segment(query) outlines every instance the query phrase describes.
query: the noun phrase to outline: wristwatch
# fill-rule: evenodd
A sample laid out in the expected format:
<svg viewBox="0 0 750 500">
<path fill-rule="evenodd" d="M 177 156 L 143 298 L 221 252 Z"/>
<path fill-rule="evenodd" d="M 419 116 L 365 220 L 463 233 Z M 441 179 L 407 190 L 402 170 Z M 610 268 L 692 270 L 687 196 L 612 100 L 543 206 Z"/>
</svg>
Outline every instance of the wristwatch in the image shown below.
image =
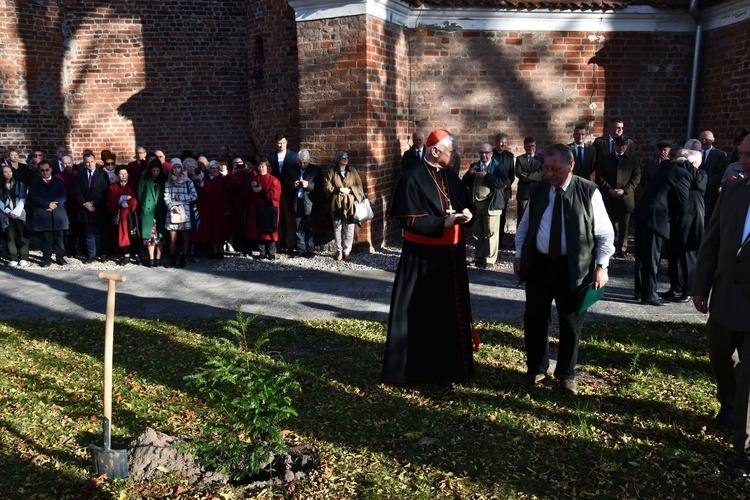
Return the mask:
<svg viewBox="0 0 750 500">
<path fill-rule="evenodd" d="M 607 265 L 597 264 L 596 267 L 599 268 L 606 270 L 608 269 L 608 266 Z"/>
</svg>

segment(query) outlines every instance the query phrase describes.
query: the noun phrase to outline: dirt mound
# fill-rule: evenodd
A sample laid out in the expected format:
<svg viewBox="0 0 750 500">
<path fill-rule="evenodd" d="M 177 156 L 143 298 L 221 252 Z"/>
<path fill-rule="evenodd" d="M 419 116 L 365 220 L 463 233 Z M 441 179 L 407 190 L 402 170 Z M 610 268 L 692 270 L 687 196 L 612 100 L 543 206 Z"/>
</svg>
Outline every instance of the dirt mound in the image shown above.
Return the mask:
<svg viewBox="0 0 750 500">
<path fill-rule="evenodd" d="M 219 486 L 227 484 L 229 480 L 223 473 L 205 470 L 195 458 L 188 454 L 181 453 L 172 445 L 184 440 L 157 431 L 148 427 L 144 432 L 129 443 L 127 453 L 130 479 L 140 482 L 148 482 L 156 479 L 168 472 L 176 471 L 185 476 L 192 485 L 201 484 L 209 486 Z M 304 477 L 308 471 L 315 467 L 315 453 L 309 445 L 301 445 L 290 448 L 287 452 L 271 457 L 266 467 L 258 474 L 243 482 L 247 490 L 291 483 Z"/>
</svg>

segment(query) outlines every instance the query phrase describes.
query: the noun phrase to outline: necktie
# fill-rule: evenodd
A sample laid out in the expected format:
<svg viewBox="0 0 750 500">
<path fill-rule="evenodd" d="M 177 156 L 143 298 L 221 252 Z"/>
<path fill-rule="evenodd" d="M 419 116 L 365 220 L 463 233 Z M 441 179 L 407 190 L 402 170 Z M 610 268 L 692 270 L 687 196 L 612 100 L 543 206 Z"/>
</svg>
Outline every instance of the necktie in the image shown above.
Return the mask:
<svg viewBox="0 0 750 500">
<path fill-rule="evenodd" d="M 92 186 L 91 185 L 92 179 L 92 175 L 90 171 L 89 170 L 88 177 L 88 187 Z"/>
<path fill-rule="evenodd" d="M 616 158 L 619 159 L 621 155 L 618 153 L 616 153 Z"/>
<path fill-rule="evenodd" d="M 708 150 L 705 150 L 703 153 L 703 155 L 702 162 L 705 163 L 708 155 Z"/>
<path fill-rule="evenodd" d="M 562 188 L 558 187 L 556 190 L 550 232 L 549 249 L 548 254 L 551 260 L 555 261 L 560 257 L 561 253 L 562 223 Z"/>
<path fill-rule="evenodd" d="M 578 161 L 581 165 L 583 162 L 583 147 L 579 146 L 577 147 L 578 151 Z"/>
<path fill-rule="evenodd" d="M 613 139 L 610 138 L 609 143 L 609 151 L 612 152 L 613 152 Z"/>
<path fill-rule="evenodd" d="M 44 179 L 45 184 L 48 185 L 50 184 L 50 179 Z"/>
</svg>

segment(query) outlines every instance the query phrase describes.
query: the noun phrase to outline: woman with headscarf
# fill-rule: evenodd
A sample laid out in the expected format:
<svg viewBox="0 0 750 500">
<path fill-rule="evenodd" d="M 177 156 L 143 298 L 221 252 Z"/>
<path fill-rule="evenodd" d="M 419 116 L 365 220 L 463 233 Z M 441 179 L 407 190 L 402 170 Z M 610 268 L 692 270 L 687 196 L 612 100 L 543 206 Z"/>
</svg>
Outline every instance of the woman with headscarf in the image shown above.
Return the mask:
<svg viewBox="0 0 750 500">
<path fill-rule="evenodd" d="M 165 231 L 166 206 L 164 200 L 164 194 L 166 177 L 161 160 L 156 158 L 149 163 L 149 169 L 141 175 L 138 187 L 138 198 L 141 208 L 141 236 L 148 253 L 148 261 L 144 264 L 148 267 L 156 267 L 160 264 L 162 250 L 161 249 Z"/>
<path fill-rule="evenodd" d="M 327 173 L 324 179 L 324 191 L 330 198 L 330 209 L 333 225 L 337 254 L 335 258 L 339 261 L 343 259 L 347 261 L 351 259 L 350 254 L 352 247 L 355 223 L 352 219 L 354 212 L 354 201 L 360 201 L 364 198 L 362 184 L 357 170 L 349 165 L 349 158 L 346 151 L 338 150 L 334 157 L 334 164 Z"/>
<path fill-rule="evenodd" d="M 9 165 L 3 165 L 0 193 L 0 222 L 6 238 L 6 244 L 10 259 L 7 266 L 12 267 L 20 266 L 24 267 L 28 266 L 29 252 L 29 240 L 25 225 L 26 213 L 24 208 L 26 201 L 26 188 L 23 182 L 15 178 L 13 168 Z"/>
<path fill-rule="evenodd" d="M 191 229 L 191 225 L 189 204 L 197 199 L 197 193 L 193 182 L 183 170 L 183 164 L 179 158 L 175 158 L 171 161 L 172 169 L 165 185 L 164 198 L 167 210 L 165 227 L 169 234 L 170 267 L 185 267 L 186 263 L 189 244 L 188 233 Z M 177 244 L 178 234 L 181 240 L 181 253 L 179 257 L 179 265 L 177 259 Z"/>
<path fill-rule="evenodd" d="M 112 214 L 116 232 L 115 236 L 113 240 L 123 255 L 116 260 L 119 265 L 124 265 L 129 262 L 131 255 L 131 245 L 136 241 L 131 241 L 128 220 L 128 215 L 136 210 L 137 206 L 137 198 L 129 182 L 129 172 L 125 166 L 121 166 L 117 170 L 118 181 L 114 183 L 110 184 L 107 199 L 107 207 Z M 138 250 L 136 245 L 132 263 L 137 263 L 136 257 Z"/>
</svg>

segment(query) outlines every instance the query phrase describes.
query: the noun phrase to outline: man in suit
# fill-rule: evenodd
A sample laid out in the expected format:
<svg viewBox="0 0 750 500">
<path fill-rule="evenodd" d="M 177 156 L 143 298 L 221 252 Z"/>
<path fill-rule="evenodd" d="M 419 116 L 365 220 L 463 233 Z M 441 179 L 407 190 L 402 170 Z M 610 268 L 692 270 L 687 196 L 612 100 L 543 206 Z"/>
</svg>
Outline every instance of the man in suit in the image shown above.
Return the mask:
<svg viewBox="0 0 750 500">
<path fill-rule="evenodd" d="M 624 136 L 616 136 L 614 141 L 615 145 L 615 151 L 609 154 L 601 161 L 596 173 L 596 178 L 601 190 L 607 212 L 613 225 L 616 229 L 615 256 L 622 257 L 627 254 L 628 236 L 630 216 L 635 206 L 635 189 L 639 182 L 641 173 L 640 162 L 632 150 L 628 150 L 628 138 Z"/>
<path fill-rule="evenodd" d="M 678 180 L 677 167 L 673 162 L 662 162 L 651 181 L 643 196 L 635 206 L 634 215 L 636 221 L 635 244 L 635 293 L 636 299 L 641 299 L 642 304 L 659 306 L 667 304 L 657 294 L 657 275 L 660 258 L 660 251 L 663 241 L 670 236 L 669 218 L 680 216 L 688 210 L 688 197 L 689 193 Z M 668 196 L 671 191 L 675 191 L 676 198 L 671 207 L 668 201 Z"/>
<path fill-rule="evenodd" d="M 504 191 L 508 181 L 498 170 L 498 163 L 493 157 L 492 146 L 488 143 L 483 143 L 479 150 L 479 161 L 472 163 L 462 180 L 469 190 L 469 194 L 476 207 L 476 213 L 472 230 L 475 241 L 475 266 L 482 268 L 495 268 L 498 256 L 498 244 L 500 217 L 506 206 L 506 201 Z"/>
<path fill-rule="evenodd" d="M 641 163 L 641 179 L 635 191 L 635 199 L 636 203 L 639 201 L 662 161 L 670 161 L 670 155 L 672 148 L 672 142 L 665 140 L 660 140 L 656 142 L 656 147 L 657 151 L 654 157 L 649 158 Z"/>
<path fill-rule="evenodd" d="M 596 151 L 596 168 L 598 169 L 599 165 L 608 154 L 614 152 L 614 141 L 615 137 L 622 136 L 624 132 L 624 121 L 620 118 L 613 118 L 609 120 L 608 130 L 608 134 L 602 136 L 595 139 L 593 145 Z M 634 147 L 634 143 L 632 140 L 628 140 L 628 146 L 627 151 L 632 151 Z"/>
<path fill-rule="evenodd" d="M 560 383 L 560 388 L 574 394 L 578 392 L 575 375 L 578 347 L 585 312 L 577 314 L 577 292 L 581 286 L 593 283 L 593 289 L 599 289 L 608 282 L 608 263 L 613 251 L 614 232 L 607 216 L 600 192 L 595 183 L 572 174 L 575 163 L 573 154 L 565 144 L 555 144 L 548 149 L 543 160 L 546 177 L 535 184 L 531 191 L 528 206 L 516 232 L 516 257 L 514 261 L 514 271 L 520 283 L 526 281 L 526 307 L 524 317 L 524 330 L 527 370 L 520 383 L 531 386 L 546 378 L 549 361 L 548 332 L 552 299 L 556 303 L 560 328 L 558 358 L 554 374 Z"/>
<path fill-rule="evenodd" d="M 710 130 L 705 130 L 700 133 L 699 138 L 702 150 L 702 160 L 701 169 L 706 172 L 708 185 L 704 199 L 707 217 L 710 218 L 712 211 L 712 206 L 718 197 L 722 177 L 729 163 L 728 158 L 725 152 L 714 148 L 713 145 L 715 138 L 713 134 Z"/>
<path fill-rule="evenodd" d="M 516 199 L 517 197 L 517 225 L 520 223 L 527 205 L 531 188 L 537 181 L 543 178 L 545 174 L 543 166 L 543 157 L 536 153 L 536 145 L 534 137 L 526 137 L 524 140 L 524 146 L 525 154 L 520 155 L 516 158 L 515 173 L 518 180 Z"/>
<path fill-rule="evenodd" d="M 592 146 L 586 145 L 585 140 L 589 130 L 586 124 L 580 123 L 575 126 L 573 136 L 574 142 L 569 145 L 574 156 L 575 160 L 574 174 L 584 178 L 590 180 L 592 175 L 595 171 L 596 161 L 596 149 Z"/>
<path fill-rule="evenodd" d="M 412 146 L 404 152 L 401 161 L 402 173 L 410 169 L 422 164 L 426 149 L 424 145 L 424 135 L 420 132 L 414 132 L 412 135 Z"/>
<path fill-rule="evenodd" d="M 295 151 L 288 149 L 288 140 L 284 133 L 275 134 L 274 140 L 276 145 L 276 151 L 272 152 L 267 155 L 268 160 L 271 166 L 271 174 L 278 178 L 283 187 L 288 169 L 298 164 L 298 156 Z M 286 252 L 293 253 L 295 248 L 295 234 L 294 215 L 290 210 L 290 201 L 287 190 L 282 190 L 280 202 L 280 212 L 278 250 L 282 252 Z"/>
<path fill-rule="evenodd" d="M 79 236 L 77 220 L 77 207 L 75 199 L 75 179 L 78 172 L 73 167 L 73 161 L 71 157 L 67 155 L 63 157 L 63 171 L 53 176 L 60 180 L 65 187 L 67 199 L 65 203 L 65 210 L 68 218 L 69 228 L 65 236 L 65 245 L 66 255 L 70 257 L 76 256 L 78 249 L 82 249 L 79 243 Z"/>
<path fill-rule="evenodd" d="M 506 209 L 501 214 L 499 223 L 498 248 L 499 249 L 504 247 L 503 241 L 505 234 L 507 206 L 511 199 L 512 193 L 511 187 L 515 180 L 514 155 L 506 149 L 507 146 L 508 134 L 500 131 L 495 137 L 495 146 L 493 150 L 493 158 L 497 163 L 496 171 L 498 176 L 507 179 L 507 185 L 503 188 L 503 192 L 506 205 Z"/>
<path fill-rule="evenodd" d="M 675 163 L 679 166 L 676 170 L 678 175 L 678 190 L 669 193 L 668 200 L 670 211 L 674 212 L 678 202 L 676 193 L 688 190 L 688 210 L 680 215 L 670 216 L 670 237 L 666 244 L 670 285 L 669 290 L 661 295 L 662 298 L 676 302 L 687 302 L 691 300 L 690 291 L 692 279 L 694 272 L 698 248 L 704 232 L 704 195 L 706 187 L 706 175 L 704 171 L 699 169 L 701 161 L 700 152 L 683 149 L 676 154 Z"/>
<path fill-rule="evenodd" d="M 61 180 L 52 177 L 52 168 L 47 160 L 43 160 L 38 164 L 40 176 L 33 179 L 29 188 L 29 197 L 33 204 L 33 220 L 34 230 L 41 233 L 43 261 L 41 267 L 49 267 L 52 262 L 52 253 L 56 255 L 56 264 L 65 265 L 64 233 L 68 228 L 68 220 L 64 206 L 67 197 L 64 185 Z"/>
<path fill-rule="evenodd" d="M 319 200 L 319 194 L 322 184 L 322 174 L 320 168 L 311 163 L 310 153 L 306 148 L 298 153 L 298 165 L 292 166 L 286 171 L 284 187 L 287 192 L 290 205 L 290 210 L 294 215 L 295 230 L 297 250 L 306 258 L 314 257 L 314 242 L 315 230 L 314 211 Z"/>
<path fill-rule="evenodd" d="M 710 310 L 707 326 L 709 345 L 709 357 L 717 386 L 717 394 L 722 407 L 717 418 L 719 424 L 733 424 L 734 432 L 733 446 L 737 459 L 729 466 L 728 473 L 735 477 L 750 477 L 750 412 L 748 406 L 750 395 L 750 341 L 747 337 L 750 333 L 750 227 L 747 223 L 750 207 L 750 186 L 747 179 L 737 179 L 726 183 L 717 202 L 700 247 L 692 289 L 694 306 L 700 312 L 705 314 Z M 746 137 L 741 144 L 739 161 L 747 176 L 750 172 L 750 137 Z"/>
<path fill-rule="evenodd" d="M 80 224 L 80 229 L 85 238 L 88 255 L 83 262 L 88 264 L 96 259 L 98 253 L 103 257 L 101 245 L 104 238 L 103 234 L 108 228 L 111 218 L 106 207 L 106 202 L 109 186 L 108 176 L 102 170 L 97 168 L 95 157 L 93 153 L 87 153 L 84 157 L 84 171 L 78 174 L 75 181 L 75 198 L 78 205 L 78 220 Z"/>
<path fill-rule="evenodd" d="M 52 171 L 52 175 L 55 176 L 60 173 L 64 170 L 63 158 L 69 154 L 66 147 L 62 145 L 56 147 L 56 159 L 51 162 Z"/>
</svg>

